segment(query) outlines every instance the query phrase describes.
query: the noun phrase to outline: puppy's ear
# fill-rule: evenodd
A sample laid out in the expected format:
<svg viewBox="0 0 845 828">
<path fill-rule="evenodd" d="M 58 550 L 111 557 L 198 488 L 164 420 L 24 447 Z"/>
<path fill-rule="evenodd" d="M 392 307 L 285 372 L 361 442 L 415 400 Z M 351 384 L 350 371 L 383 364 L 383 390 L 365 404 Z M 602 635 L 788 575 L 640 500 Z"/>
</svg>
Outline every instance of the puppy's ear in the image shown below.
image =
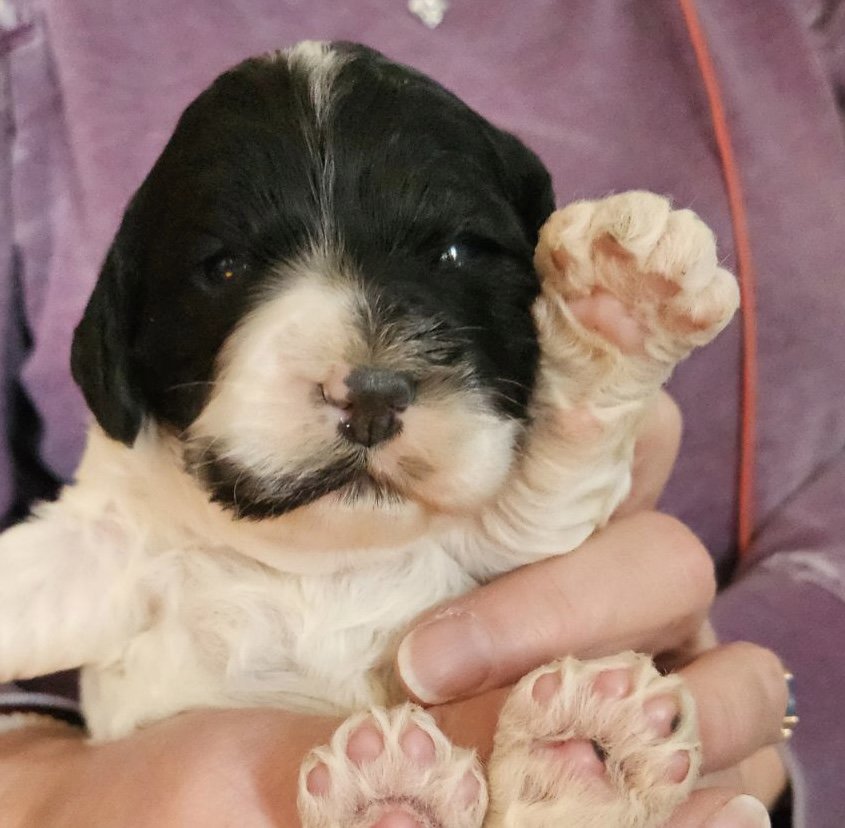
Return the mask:
<svg viewBox="0 0 845 828">
<path fill-rule="evenodd" d="M 133 377 L 131 350 L 139 284 L 138 262 L 122 241 L 125 232 L 123 227 L 109 251 L 81 321 L 75 331 L 72 345 L 71 360 L 72 373 L 98 423 L 109 436 L 131 446 L 140 428 L 145 410 L 142 394 Z"/>
<path fill-rule="evenodd" d="M 551 176 L 537 155 L 512 134 L 496 129 L 493 141 L 502 164 L 506 183 L 515 207 L 532 244 L 536 244 L 540 229 L 556 207 Z"/>
</svg>

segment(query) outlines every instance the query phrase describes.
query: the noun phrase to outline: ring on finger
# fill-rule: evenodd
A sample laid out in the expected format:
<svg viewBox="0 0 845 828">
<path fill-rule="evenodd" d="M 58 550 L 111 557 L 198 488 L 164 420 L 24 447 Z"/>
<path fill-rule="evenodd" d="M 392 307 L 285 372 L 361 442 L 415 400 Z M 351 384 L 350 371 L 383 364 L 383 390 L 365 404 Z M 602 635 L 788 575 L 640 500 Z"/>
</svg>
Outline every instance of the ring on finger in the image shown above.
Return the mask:
<svg viewBox="0 0 845 828">
<path fill-rule="evenodd" d="M 799 721 L 797 714 L 797 707 L 793 684 L 794 678 L 793 674 L 787 672 L 784 675 L 788 690 L 788 698 L 787 707 L 781 725 L 781 735 L 784 740 L 790 739 Z"/>
</svg>

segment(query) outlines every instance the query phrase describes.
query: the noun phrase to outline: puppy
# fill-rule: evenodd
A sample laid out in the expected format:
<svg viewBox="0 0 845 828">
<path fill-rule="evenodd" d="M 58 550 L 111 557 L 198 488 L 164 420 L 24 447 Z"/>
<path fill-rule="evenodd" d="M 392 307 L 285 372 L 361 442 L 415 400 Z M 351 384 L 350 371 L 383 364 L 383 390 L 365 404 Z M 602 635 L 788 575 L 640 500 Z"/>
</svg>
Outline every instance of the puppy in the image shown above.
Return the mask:
<svg viewBox="0 0 845 828">
<path fill-rule="evenodd" d="M 628 193 L 555 211 L 549 175 L 534 154 L 429 79 L 360 45 L 310 43 L 247 61 L 221 76 L 187 108 L 165 150 L 127 208 L 73 343 L 72 370 L 96 419 L 75 483 L 0 540 L 0 682 L 82 666 L 82 704 L 93 739 L 115 739 L 158 719 L 192 708 L 268 705 L 306 712 L 357 714 L 303 764 L 299 804 L 304 826 L 369 826 L 398 811 L 422 826 L 650 826 L 660 824 L 693 785 L 699 765 L 694 710 L 677 677 L 660 677 L 646 657 L 628 653 L 593 663 L 564 659 L 524 678 L 504 708 L 486 781 L 471 753 L 452 747 L 422 710 L 405 704 L 392 669 L 402 632 L 420 612 L 518 566 L 575 548 L 608 519 L 629 489 L 634 436 L 642 413 L 678 360 L 716 335 L 738 306 L 735 281 L 717 266 L 712 234 L 696 217 L 649 193 Z M 655 694 L 675 694 L 682 715 L 673 733 L 657 739 L 647 728 L 642 702 Z M 542 746 L 599 744 L 604 773 L 587 780 Z M 618 668 L 629 671 L 631 691 L 624 699 L 604 699 L 594 678 Z M 381 738 L 381 754 L 364 763 L 349 760 L 348 741 L 367 729 Z M 670 778 L 666 763 L 679 751 L 690 758 L 684 779 Z M 403 752 L 409 735 L 421 748 L 413 759 Z"/>
</svg>

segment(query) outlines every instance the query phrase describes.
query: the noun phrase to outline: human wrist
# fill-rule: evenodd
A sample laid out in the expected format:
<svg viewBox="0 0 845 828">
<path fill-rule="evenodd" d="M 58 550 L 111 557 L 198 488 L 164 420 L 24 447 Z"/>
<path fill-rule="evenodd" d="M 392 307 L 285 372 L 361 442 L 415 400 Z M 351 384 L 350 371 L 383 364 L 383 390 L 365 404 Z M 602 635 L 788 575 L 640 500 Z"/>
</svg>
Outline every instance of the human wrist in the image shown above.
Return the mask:
<svg viewBox="0 0 845 828">
<path fill-rule="evenodd" d="M 74 787 L 71 779 L 77 774 L 85 749 L 82 731 L 56 720 L 40 717 L 19 728 L 0 733 L 0 812 L 4 828 L 30 828 L 34 825 L 47 826 L 51 824 L 50 815 L 71 797 Z"/>
</svg>

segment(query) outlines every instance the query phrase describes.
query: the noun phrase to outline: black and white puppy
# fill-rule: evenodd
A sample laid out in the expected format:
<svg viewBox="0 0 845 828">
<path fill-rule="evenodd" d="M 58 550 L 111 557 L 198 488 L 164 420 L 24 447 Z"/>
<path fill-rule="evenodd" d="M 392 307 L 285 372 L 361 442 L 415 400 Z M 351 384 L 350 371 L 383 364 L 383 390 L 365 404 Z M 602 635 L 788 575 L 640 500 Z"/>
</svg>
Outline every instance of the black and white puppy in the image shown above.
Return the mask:
<svg viewBox="0 0 845 828">
<path fill-rule="evenodd" d="M 678 679 L 659 677 L 648 659 L 630 653 L 598 662 L 561 661 L 523 679 L 505 709 L 487 786 L 471 755 L 450 746 L 425 713 L 402 702 L 393 669 L 403 629 L 421 612 L 509 569 L 575 547 L 606 521 L 628 490 L 634 438 L 640 415 L 678 360 L 726 325 L 738 302 L 734 280 L 717 266 L 712 234 L 694 215 L 648 193 L 631 193 L 555 210 L 549 176 L 535 155 L 429 79 L 360 45 L 310 43 L 244 62 L 219 78 L 188 107 L 160 158 L 130 203 L 74 340 L 72 370 L 96 418 L 76 484 L 0 541 L 0 682 L 83 665 L 83 705 L 93 738 L 115 739 L 142 725 L 190 708 L 271 705 L 306 712 L 358 713 L 303 766 L 300 807 L 305 826 L 368 826 L 397 809 L 426 826 L 656 825 L 686 793 L 698 772 L 694 714 Z M 608 773 L 600 795 L 532 745 L 545 739 L 599 741 Z M 655 743 L 642 712 L 643 699 L 658 692 L 677 694 L 682 723 L 669 738 Z M 361 728 L 379 730 L 385 750 L 369 764 L 349 762 L 346 743 Z M 632 693 L 623 701 L 605 699 L 590 690 L 598 672 L 630 669 Z M 409 727 L 423 733 L 431 754 L 415 766 L 401 751 Z M 664 778 L 667 756 L 689 752 L 689 772 L 681 782 Z M 643 332 L 640 343 L 615 340 L 607 313 Z"/>
</svg>

